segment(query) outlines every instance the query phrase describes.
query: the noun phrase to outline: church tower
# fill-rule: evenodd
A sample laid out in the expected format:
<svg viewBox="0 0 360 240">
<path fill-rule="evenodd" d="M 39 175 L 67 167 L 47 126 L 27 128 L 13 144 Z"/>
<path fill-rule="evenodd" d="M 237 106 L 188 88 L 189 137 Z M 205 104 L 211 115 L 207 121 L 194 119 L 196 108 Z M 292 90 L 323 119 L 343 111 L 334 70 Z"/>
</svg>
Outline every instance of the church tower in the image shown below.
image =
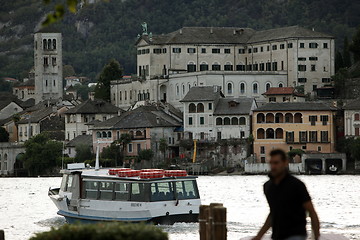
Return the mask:
<svg viewBox="0 0 360 240">
<path fill-rule="evenodd" d="M 61 33 L 47 33 L 39 32 L 34 34 L 34 58 L 35 80 L 35 97 L 36 103 L 44 100 L 57 99 L 63 98 L 63 81 L 62 44 L 62 38 Z"/>
</svg>

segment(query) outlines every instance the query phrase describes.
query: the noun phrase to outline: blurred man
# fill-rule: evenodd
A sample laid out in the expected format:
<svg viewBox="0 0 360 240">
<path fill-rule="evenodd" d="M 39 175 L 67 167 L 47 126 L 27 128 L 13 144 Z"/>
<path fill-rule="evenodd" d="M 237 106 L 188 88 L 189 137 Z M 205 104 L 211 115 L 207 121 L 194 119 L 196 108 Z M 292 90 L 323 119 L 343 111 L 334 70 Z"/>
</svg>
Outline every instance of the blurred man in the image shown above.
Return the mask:
<svg viewBox="0 0 360 240">
<path fill-rule="evenodd" d="M 318 240 L 320 236 L 319 229 L 319 220 L 312 203 L 308 192 L 303 182 L 291 175 L 288 171 L 288 166 L 289 162 L 286 153 L 282 150 L 277 149 L 270 152 L 270 175 L 269 173 L 270 180 L 264 184 L 264 191 L 270 208 L 270 212 L 263 226 L 257 235 L 253 240 L 260 240 L 270 227 L 272 228 L 272 239 L 277 240 L 306 240 L 307 236 L 306 227 L 306 212 L 309 212 L 311 223 L 315 238 L 315 240 Z"/>
</svg>

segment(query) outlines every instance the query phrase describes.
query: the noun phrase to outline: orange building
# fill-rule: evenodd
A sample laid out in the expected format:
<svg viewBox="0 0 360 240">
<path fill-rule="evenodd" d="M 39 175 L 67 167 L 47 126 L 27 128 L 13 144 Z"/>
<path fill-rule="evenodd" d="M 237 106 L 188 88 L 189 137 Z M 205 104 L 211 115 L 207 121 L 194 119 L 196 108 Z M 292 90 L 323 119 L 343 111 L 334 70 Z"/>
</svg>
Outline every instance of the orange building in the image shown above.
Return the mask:
<svg viewBox="0 0 360 240">
<path fill-rule="evenodd" d="M 301 149 L 307 151 L 325 153 L 331 153 L 335 151 L 335 136 L 334 117 L 337 109 L 329 106 L 323 103 L 315 102 L 285 102 L 281 103 L 268 103 L 254 110 L 253 120 L 254 152 L 257 162 L 267 162 L 269 152 L 273 149 L 278 148 L 282 149 L 287 152 L 293 149 Z"/>
</svg>

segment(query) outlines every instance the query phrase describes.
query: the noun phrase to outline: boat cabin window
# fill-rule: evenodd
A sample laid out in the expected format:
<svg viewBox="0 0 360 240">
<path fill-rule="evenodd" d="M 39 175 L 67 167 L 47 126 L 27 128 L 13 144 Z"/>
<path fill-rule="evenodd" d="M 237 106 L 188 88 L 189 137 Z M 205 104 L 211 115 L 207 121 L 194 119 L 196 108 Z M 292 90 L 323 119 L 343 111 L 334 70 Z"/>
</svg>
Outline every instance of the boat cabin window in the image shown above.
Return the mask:
<svg viewBox="0 0 360 240">
<path fill-rule="evenodd" d="M 100 182 L 100 199 L 103 200 L 113 200 L 113 191 L 114 183 L 112 182 Z"/>
<path fill-rule="evenodd" d="M 123 201 L 127 201 L 129 198 L 129 183 L 115 183 L 115 200 Z"/>
<path fill-rule="evenodd" d="M 151 183 L 151 201 L 164 201 L 173 200 L 175 199 L 173 185 L 171 182 L 161 182 L 157 183 Z"/>
<path fill-rule="evenodd" d="M 67 190 L 65 191 L 71 192 L 72 190 L 73 176 L 74 175 L 70 175 L 68 176 L 67 185 Z"/>
<path fill-rule="evenodd" d="M 176 187 L 177 199 L 195 199 L 199 198 L 198 189 L 197 189 L 195 181 L 178 181 L 180 182 L 176 182 Z"/>
<path fill-rule="evenodd" d="M 62 180 L 61 184 L 60 189 L 65 192 L 66 190 L 67 192 L 67 183 L 68 175 L 66 174 L 64 174 L 62 178 Z"/>
<path fill-rule="evenodd" d="M 145 192 L 146 192 L 145 188 L 145 184 L 143 183 L 132 183 L 131 186 L 131 195 L 130 200 L 133 201 L 146 202 L 147 200 L 147 198 Z"/>
<path fill-rule="evenodd" d="M 98 199 L 98 195 L 99 183 L 95 181 L 85 181 L 84 184 L 84 188 L 85 192 L 84 197 L 87 199 Z"/>
</svg>

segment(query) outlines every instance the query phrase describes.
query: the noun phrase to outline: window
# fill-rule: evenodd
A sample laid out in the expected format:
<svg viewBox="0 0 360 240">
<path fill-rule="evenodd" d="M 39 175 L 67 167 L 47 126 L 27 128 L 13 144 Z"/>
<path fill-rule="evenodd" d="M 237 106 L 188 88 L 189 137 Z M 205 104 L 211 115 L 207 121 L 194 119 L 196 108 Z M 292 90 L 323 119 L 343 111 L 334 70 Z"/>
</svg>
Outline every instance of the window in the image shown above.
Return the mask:
<svg viewBox="0 0 360 240">
<path fill-rule="evenodd" d="M 260 51 L 263 52 L 264 48 L 263 50 L 263 47 L 260 47 Z"/>
<path fill-rule="evenodd" d="M 357 121 L 359 121 L 360 119 L 360 114 L 358 113 L 357 112 L 354 116 L 354 120 Z"/>
<path fill-rule="evenodd" d="M 266 64 L 266 71 L 271 71 L 271 64 L 272 63 L 268 62 Z"/>
<path fill-rule="evenodd" d="M 239 120 L 239 125 L 246 125 L 246 118 L 244 117 L 240 117 Z"/>
<path fill-rule="evenodd" d="M 191 63 L 187 65 L 187 71 L 190 72 L 195 72 L 196 70 L 196 65 L 192 63 Z"/>
<path fill-rule="evenodd" d="M 310 131 L 309 134 L 309 142 L 317 142 L 317 131 Z"/>
<path fill-rule="evenodd" d="M 258 71 L 258 64 L 256 63 L 254 64 L 253 65 L 253 71 Z"/>
<path fill-rule="evenodd" d="M 280 49 L 285 49 L 285 44 L 280 44 Z"/>
<path fill-rule="evenodd" d="M 240 93 L 243 94 L 245 93 L 245 83 L 240 83 Z"/>
<path fill-rule="evenodd" d="M 220 53 L 220 49 L 218 48 L 214 48 L 213 50 L 212 48 L 212 53 L 215 54 L 219 54 Z"/>
<path fill-rule="evenodd" d="M 188 118 L 188 123 L 189 125 L 193 125 L 193 118 L 191 117 Z"/>
<path fill-rule="evenodd" d="M 270 46 L 268 44 L 267 48 L 267 51 L 270 51 Z"/>
<path fill-rule="evenodd" d="M 85 192 L 84 197 L 87 199 L 98 199 L 98 193 L 99 183 L 95 181 L 84 181 L 84 183 L 82 183 L 86 186 L 84 188 Z"/>
<path fill-rule="evenodd" d="M 272 45 L 272 50 L 277 50 L 277 45 Z"/>
<path fill-rule="evenodd" d="M 48 57 L 44 57 L 43 61 L 44 59 L 44 65 L 47 66 L 49 65 Z"/>
<path fill-rule="evenodd" d="M 204 125 L 204 117 L 200 117 L 200 125 Z"/>
<path fill-rule="evenodd" d="M 304 48 L 305 46 L 305 44 L 304 43 L 300 43 L 300 48 Z"/>
<path fill-rule="evenodd" d="M 298 61 L 306 61 L 306 58 L 304 57 L 298 57 Z"/>
<path fill-rule="evenodd" d="M 238 50 L 239 54 L 245 54 L 245 49 L 240 49 Z"/>
<path fill-rule="evenodd" d="M 245 65 L 236 65 L 236 71 L 245 71 Z"/>
<path fill-rule="evenodd" d="M 286 142 L 289 143 L 293 143 L 294 141 L 294 132 L 292 131 L 290 132 L 286 132 Z"/>
<path fill-rule="evenodd" d="M 360 136 L 360 128 L 359 127 L 355 127 L 355 136 Z"/>
<path fill-rule="evenodd" d="M 173 53 L 181 53 L 181 48 L 173 48 Z"/>
<path fill-rule="evenodd" d="M 307 82 L 307 78 L 298 78 L 298 82 L 301 83 L 306 83 Z"/>
<path fill-rule="evenodd" d="M 163 53 L 166 53 L 167 51 L 166 47 L 165 49 L 164 47 L 162 50 Z"/>
<path fill-rule="evenodd" d="M 128 144 L 128 152 L 131 153 L 133 152 L 133 146 L 130 142 L 130 144 Z"/>
<path fill-rule="evenodd" d="M 222 120 L 223 119 L 219 117 L 217 118 L 216 119 L 216 125 L 223 125 Z"/>
<path fill-rule="evenodd" d="M 179 181 L 175 183 L 176 189 L 176 193 L 177 199 L 194 199 L 199 198 L 198 190 L 196 186 L 195 181 Z"/>
<path fill-rule="evenodd" d="M 252 53 L 252 49 L 250 47 L 248 50 L 248 53 Z"/>
<path fill-rule="evenodd" d="M 225 49 L 224 50 L 225 55 L 226 54 L 230 54 L 231 53 L 231 49 L 227 48 Z"/>
<path fill-rule="evenodd" d="M 175 199 L 174 190 L 173 184 L 170 182 L 160 182 L 158 183 L 151 183 L 151 201 L 166 201 L 173 200 Z"/>
<path fill-rule="evenodd" d="M 265 90 L 266 88 L 266 92 L 267 91 L 270 89 L 271 85 L 270 83 L 266 83 Z"/>
<path fill-rule="evenodd" d="M 318 57 L 309 57 L 309 60 L 312 61 L 317 61 L 318 59 Z"/>
<path fill-rule="evenodd" d="M 265 146 L 260 146 L 260 154 L 265 154 Z"/>
<path fill-rule="evenodd" d="M 195 113 L 196 111 L 196 107 L 194 103 L 190 103 L 189 106 L 189 113 Z"/>
<path fill-rule="evenodd" d="M 331 78 L 322 78 L 322 82 L 325 83 L 330 83 L 331 82 Z"/>
<path fill-rule="evenodd" d="M 196 53 L 196 49 L 194 48 L 188 48 L 187 51 L 189 53 Z"/>
<path fill-rule="evenodd" d="M 131 186 L 131 193 L 130 200 L 133 201 L 143 202 L 146 201 L 145 194 L 145 184 L 143 183 L 132 183 Z"/>
<path fill-rule="evenodd" d="M 269 102 L 276 102 L 276 97 L 269 97 Z"/>
<path fill-rule="evenodd" d="M 258 94 L 258 85 L 259 84 L 255 83 L 253 85 L 253 92 L 254 94 Z"/>
<path fill-rule="evenodd" d="M 201 48 L 201 53 L 205 54 L 206 52 L 206 48 Z"/>
<path fill-rule="evenodd" d="M 123 201 L 127 201 L 129 198 L 129 183 L 115 183 L 115 200 Z"/>
<path fill-rule="evenodd" d="M 258 48 L 253 48 L 253 52 L 256 53 L 258 52 Z"/>
<path fill-rule="evenodd" d="M 306 65 L 298 65 L 298 71 L 306 71 Z"/>
<path fill-rule="evenodd" d="M 277 62 L 273 62 L 272 65 L 272 69 L 273 71 L 277 71 Z"/>
<path fill-rule="evenodd" d="M 312 126 L 316 125 L 317 117 L 318 116 L 312 116 L 314 115 L 310 116 L 309 117 L 309 122 L 311 122 L 311 125 L 314 125 Z"/>
<path fill-rule="evenodd" d="M 56 57 L 52 57 L 52 66 L 56 66 L 57 65 L 56 61 Z"/>
<path fill-rule="evenodd" d="M 180 94 L 180 90 L 178 84 L 176 87 L 176 95 L 179 95 Z"/>
<path fill-rule="evenodd" d="M 100 182 L 100 195 L 99 199 L 104 200 L 112 200 L 113 198 L 113 189 L 114 183 L 110 182 Z"/>
<path fill-rule="evenodd" d="M 233 92 L 233 87 L 232 83 L 228 83 L 227 86 L 227 92 L 228 94 L 232 94 Z"/>
<path fill-rule="evenodd" d="M 284 61 L 281 61 L 281 70 L 284 70 Z"/>
<path fill-rule="evenodd" d="M 305 131 L 300 131 L 299 133 L 300 137 L 299 135 L 300 139 L 301 144 L 302 143 L 306 143 L 307 141 L 307 132 Z"/>
<path fill-rule="evenodd" d="M 320 121 L 324 124 L 322 125 L 327 125 L 327 123 L 329 120 L 329 116 L 327 115 L 321 115 L 320 117 Z"/>
<path fill-rule="evenodd" d="M 156 54 L 161 54 L 162 53 L 162 49 L 160 48 L 155 48 L 154 50 L 153 48 L 153 53 Z"/>
<path fill-rule="evenodd" d="M 145 49 L 145 53 L 148 54 L 150 53 L 150 49 Z"/>
<path fill-rule="evenodd" d="M 228 64 L 224 65 L 224 70 L 227 71 L 233 71 L 233 65 L 230 64 L 230 63 L 226 63 Z"/>
<path fill-rule="evenodd" d="M 202 103 L 198 103 L 197 106 L 197 112 L 199 113 L 203 113 L 204 111 L 204 105 Z"/>
<path fill-rule="evenodd" d="M 202 63 L 201 65 L 200 63 L 200 71 L 207 71 L 209 69 L 208 64 L 206 64 Z"/>
<path fill-rule="evenodd" d="M 265 64 L 264 63 L 260 63 L 259 65 L 260 67 L 260 71 L 264 71 L 265 69 Z"/>
<path fill-rule="evenodd" d="M 327 48 L 326 49 L 328 48 L 328 43 L 323 43 L 323 48 Z"/>
<path fill-rule="evenodd" d="M 289 48 L 293 48 L 293 43 L 288 43 L 287 46 Z"/>
<path fill-rule="evenodd" d="M 216 63 L 217 64 L 213 64 L 212 66 L 212 70 L 215 71 L 220 71 L 221 69 L 220 65 Z"/>
<path fill-rule="evenodd" d="M 185 92 L 185 86 L 186 85 L 182 84 L 182 93 L 184 96 Z"/>
<path fill-rule="evenodd" d="M 222 136 L 221 132 L 217 132 L 217 139 L 221 139 L 222 138 L 221 134 Z"/>
<path fill-rule="evenodd" d="M 208 110 L 212 110 L 212 103 L 208 103 Z"/>
<path fill-rule="evenodd" d="M 328 138 L 328 131 L 321 131 L 321 142 L 328 142 L 329 141 Z"/>
<path fill-rule="evenodd" d="M 309 43 L 309 48 L 317 48 L 318 47 L 318 43 Z"/>
<path fill-rule="evenodd" d="M 281 84 L 280 82 L 278 86 L 282 88 L 283 86 L 282 82 Z"/>
<path fill-rule="evenodd" d="M 311 71 L 316 71 L 316 65 L 312 64 L 311 67 Z"/>
</svg>

